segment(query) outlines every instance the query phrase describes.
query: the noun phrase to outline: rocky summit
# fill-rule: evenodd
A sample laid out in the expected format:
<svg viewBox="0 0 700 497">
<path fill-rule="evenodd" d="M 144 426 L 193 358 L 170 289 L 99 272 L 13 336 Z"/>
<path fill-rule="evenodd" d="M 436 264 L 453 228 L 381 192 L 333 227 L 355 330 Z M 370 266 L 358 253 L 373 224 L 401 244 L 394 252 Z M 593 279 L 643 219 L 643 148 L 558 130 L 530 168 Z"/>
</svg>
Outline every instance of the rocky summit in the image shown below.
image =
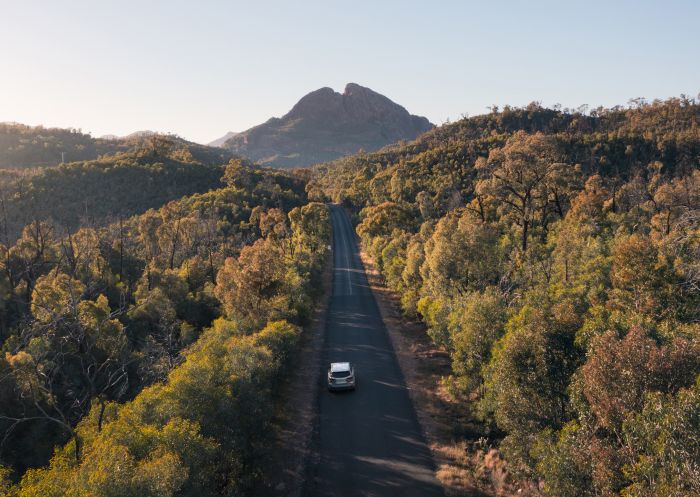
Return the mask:
<svg viewBox="0 0 700 497">
<path fill-rule="evenodd" d="M 354 83 L 349 83 L 342 94 L 327 87 L 321 88 L 306 95 L 282 118 L 273 118 L 262 124 L 240 133 L 227 140 L 223 146 L 238 154 L 265 165 L 280 167 L 292 167 L 305 166 L 331 160 L 363 150 L 372 151 L 401 140 L 411 140 L 434 126 L 424 117 L 412 115 L 403 107 L 377 92 Z"/>
</svg>

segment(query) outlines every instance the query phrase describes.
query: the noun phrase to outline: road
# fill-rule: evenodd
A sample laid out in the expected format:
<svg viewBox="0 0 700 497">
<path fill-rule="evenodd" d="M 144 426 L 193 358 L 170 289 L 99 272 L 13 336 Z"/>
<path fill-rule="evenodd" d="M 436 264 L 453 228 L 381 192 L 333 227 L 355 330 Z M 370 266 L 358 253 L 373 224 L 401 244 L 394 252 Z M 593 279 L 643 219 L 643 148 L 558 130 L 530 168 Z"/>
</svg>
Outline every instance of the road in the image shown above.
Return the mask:
<svg viewBox="0 0 700 497">
<path fill-rule="evenodd" d="M 421 432 L 398 362 L 367 279 L 358 251 L 357 241 L 346 213 L 339 206 L 332 206 L 334 277 L 327 323 L 324 362 L 349 361 L 355 364 L 358 387 L 354 392 L 331 393 L 326 391 L 325 383 L 321 384 L 318 441 L 320 460 L 307 494 L 320 497 L 393 496 L 444 496 L 434 474 L 434 463 Z"/>
</svg>

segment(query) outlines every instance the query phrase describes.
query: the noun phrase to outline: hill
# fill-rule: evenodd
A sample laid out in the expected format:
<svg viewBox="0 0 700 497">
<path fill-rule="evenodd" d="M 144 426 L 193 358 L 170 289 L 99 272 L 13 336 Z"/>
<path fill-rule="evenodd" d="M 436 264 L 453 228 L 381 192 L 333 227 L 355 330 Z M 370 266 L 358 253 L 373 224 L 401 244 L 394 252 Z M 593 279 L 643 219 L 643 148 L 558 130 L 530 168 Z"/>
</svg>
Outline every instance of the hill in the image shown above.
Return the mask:
<svg viewBox="0 0 700 497">
<path fill-rule="evenodd" d="M 240 133 L 225 141 L 224 147 L 239 155 L 245 156 L 256 162 L 277 167 L 290 167 L 305 166 L 330 160 L 363 150 L 372 151 L 401 140 L 410 140 L 433 127 L 426 118 L 412 115 L 404 108 L 382 95 L 360 85 L 349 83 L 342 94 L 325 87 L 305 95 L 284 117 L 270 119 L 265 123 Z"/>
<path fill-rule="evenodd" d="M 0 495 L 140 495 L 262 495 L 263 473 L 272 445 L 274 415 L 280 408 L 275 386 L 288 374 L 303 326 L 308 320 L 319 285 L 329 235 L 327 207 L 320 204 L 306 204 L 304 182 L 280 171 L 261 170 L 236 162 L 227 166 L 223 188 L 181 199 L 115 224 L 60 235 L 49 222 L 34 222 L 15 245 L 0 245 L 0 433 L 3 441 L 0 456 Z"/>
<path fill-rule="evenodd" d="M 406 317 L 421 322 L 426 334 L 416 339 L 420 375 L 429 375 L 416 391 L 428 390 L 426 413 L 445 429 L 431 440 L 442 458 L 438 475 L 457 495 L 635 496 L 697 495 L 697 487 L 690 483 L 700 462 L 696 442 L 686 435 L 699 429 L 700 406 L 700 103 L 686 97 L 587 112 L 544 108 L 536 103 L 524 108 L 506 108 L 437 128 L 412 142 L 314 167 L 307 191 L 311 197 L 342 202 L 354 213 L 363 247 L 379 269 Z"/>
<path fill-rule="evenodd" d="M 0 168 L 28 168 L 53 166 L 64 163 L 97 159 L 101 156 L 134 151 L 149 146 L 149 141 L 154 137 L 163 137 L 172 142 L 173 147 L 191 155 L 194 160 L 204 163 L 213 163 L 224 164 L 233 156 L 227 151 L 194 143 L 173 135 L 161 135 L 149 131 L 133 133 L 126 137 L 106 136 L 97 139 L 77 129 L 33 127 L 14 123 L 0 123 Z"/>
<path fill-rule="evenodd" d="M 102 156 L 98 159 L 72 162 L 49 168 L 0 170 L 0 201 L 3 207 L 2 234 L 7 243 L 18 237 L 24 226 L 35 220 L 50 220 L 65 233 L 83 226 L 95 226 L 143 212 L 184 196 L 219 188 L 228 152 L 197 145 L 182 147 L 181 142 L 158 135 L 132 143 L 130 151 Z"/>
</svg>

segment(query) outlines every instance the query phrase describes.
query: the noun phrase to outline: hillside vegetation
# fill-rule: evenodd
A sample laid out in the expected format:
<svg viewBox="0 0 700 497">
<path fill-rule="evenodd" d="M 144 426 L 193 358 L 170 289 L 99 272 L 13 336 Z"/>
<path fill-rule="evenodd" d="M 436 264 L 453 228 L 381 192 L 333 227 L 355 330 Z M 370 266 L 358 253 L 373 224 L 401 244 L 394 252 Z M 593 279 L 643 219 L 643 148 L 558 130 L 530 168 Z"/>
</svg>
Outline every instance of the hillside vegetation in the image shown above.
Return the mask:
<svg viewBox="0 0 700 497">
<path fill-rule="evenodd" d="M 0 397 L 0 496 L 200 496 L 256 494 L 273 432 L 270 425 L 277 400 L 272 387 L 282 378 L 318 292 L 320 275 L 330 234 L 328 210 L 324 204 L 307 203 L 303 181 L 287 174 L 263 170 L 235 161 L 226 166 L 223 188 L 169 202 L 160 208 L 105 226 L 83 227 L 62 237 L 50 222 L 34 220 L 13 245 L 0 245 Z"/>
<path fill-rule="evenodd" d="M 139 143 L 134 149 L 88 161 L 66 163 L 57 167 L 18 171 L 14 169 L 0 171 L 0 201 L 3 207 L 1 220 L 5 244 L 11 242 L 19 236 L 23 227 L 34 220 L 49 220 L 65 234 L 82 226 L 96 226 L 128 217 L 185 196 L 219 188 L 226 161 L 218 155 L 194 154 L 187 148 L 183 148 L 170 137 L 152 136 Z"/>
<path fill-rule="evenodd" d="M 518 488 L 559 497 L 603 496 L 662 497 L 700 494 L 700 447 L 696 436 L 700 425 L 700 106 L 694 99 L 684 97 L 663 102 L 634 101 L 629 108 L 597 109 L 588 113 L 540 107 L 506 108 L 437 128 L 413 142 L 376 153 L 358 155 L 314 168 L 309 195 L 344 203 L 356 214 L 357 232 L 408 316 L 424 321 L 433 344 L 449 353 L 452 374 L 442 385 L 461 406 L 469 426 L 454 425 L 454 443 L 466 440 L 467 451 L 484 451 L 482 437 L 507 460 L 507 482 L 496 479 L 469 482 L 490 494 L 516 492 Z"/>
<path fill-rule="evenodd" d="M 232 156 L 222 149 L 200 145 L 183 139 L 173 135 L 141 134 L 115 139 L 95 138 L 77 129 L 47 128 L 40 126 L 35 127 L 12 123 L 0 123 L 0 168 L 28 168 L 54 166 L 63 163 L 94 160 L 103 155 L 111 155 L 133 151 L 146 147 L 154 141 L 168 141 L 184 155 L 190 156 L 195 162 L 225 164 Z"/>
<path fill-rule="evenodd" d="M 672 497 L 700 494 L 700 218 L 700 103 L 684 97 L 649 103 L 637 99 L 627 108 L 579 110 L 509 107 L 433 129 L 415 140 L 291 173 L 263 168 L 184 145 L 171 137 L 153 136 L 134 147 L 52 168 L 6 170 L 0 177 L 0 495 L 12 497 L 48 496 L 141 497 L 260 495 L 274 435 L 273 414 L 281 401 L 274 387 L 286 377 L 317 296 L 331 231 L 326 201 L 342 202 L 352 212 L 363 247 L 377 265 L 408 319 L 421 320 L 434 347 L 449 360 L 449 375 L 432 383 L 455 416 L 450 427 L 451 451 L 467 463 L 459 475 L 464 488 L 492 495 Z M 87 140 L 81 133 L 60 140 Z"/>
</svg>

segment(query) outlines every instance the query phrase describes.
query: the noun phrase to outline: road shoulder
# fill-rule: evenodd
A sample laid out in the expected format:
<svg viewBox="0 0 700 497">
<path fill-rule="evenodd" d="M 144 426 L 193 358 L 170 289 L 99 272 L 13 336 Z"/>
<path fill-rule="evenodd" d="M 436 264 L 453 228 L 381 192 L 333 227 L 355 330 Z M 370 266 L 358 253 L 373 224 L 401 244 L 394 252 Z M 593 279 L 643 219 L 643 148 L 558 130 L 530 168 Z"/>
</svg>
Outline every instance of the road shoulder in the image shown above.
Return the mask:
<svg viewBox="0 0 700 497">
<path fill-rule="evenodd" d="M 436 475 L 448 497 L 478 497 L 501 494 L 498 489 L 502 486 L 498 479 L 506 480 L 505 470 L 501 475 L 500 460 L 496 453 L 491 453 L 492 461 L 483 462 L 485 454 L 480 455 L 479 460 L 475 457 L 472 449 L 458 439 L 464 439 L 464 430 L 469 430 L 472 422 L 465 414 L 464 404 L 452 400 L 445 390 L 443 379 L 448 377 L 451 372 L 449 355 L 444 351 L 436 349 L 430 340 L 422 323 L 407 319 L 402 315 L 397 297 L 386 287 L 383 277 L 368 254 L 362 250 L 361 255 L 369 283 L 392 343 L 424 436 L 430 448 L 437 470 Z M 475 470 L 474 465 L 481 465 L 481 474 Z M 463 432 L 457 437 L 457 426 Z"/>
<path fill-rule="evenodd" d="M 318 424 L 318 415 L 319 379 L 329 303 L 332 291 L 333 269 L 333 251 L 329 251 L 325 265 L 322 281 L 322 296 L 317 302 L 311 322 L 303 329 L 301 341 L 293 368 L 276 402 L 277 410 L 274 423 L 275 435 L 274 448 L 269 451 L 269 458 L 262 488 L 254 494 L 265 497 L 272 496 L 301 497 L 309 474 L 309 468 L 313 467 L 317 451 L 313 444 L 315 430 Z"/>
</svg>

